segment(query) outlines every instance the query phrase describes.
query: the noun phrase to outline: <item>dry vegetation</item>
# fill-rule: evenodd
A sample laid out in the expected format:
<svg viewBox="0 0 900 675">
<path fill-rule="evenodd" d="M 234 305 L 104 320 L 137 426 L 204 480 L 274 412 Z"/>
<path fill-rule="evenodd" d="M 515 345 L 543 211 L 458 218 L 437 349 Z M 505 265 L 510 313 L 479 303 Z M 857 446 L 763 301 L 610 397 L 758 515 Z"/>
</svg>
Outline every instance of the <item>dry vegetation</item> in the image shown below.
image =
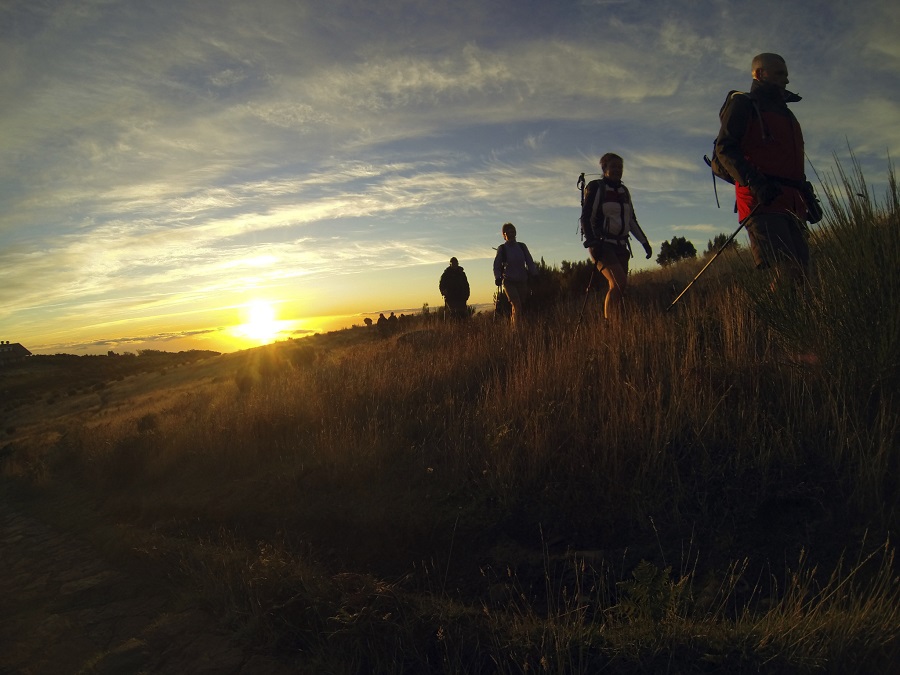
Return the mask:
<svg viewBox="0 0 900 675">
<path fill-rule="evenodd" d="M 113 378 L 101 385 L 10 398 L 11 371 L 4 373 L 2 460 L 5 482 L 39 499 L 86 506 L 121 539 L 122 550 L 189 578 L 244 638 L 312 671 L 349 673 L 690 672 L 882 672 L 900 656 L 900 591 L 889 532 L 898 525 L 898 365 L 900 361 L 900 213 L 893 173 L 886 203 L 869 196 L 861 175 L 839 175 L 829 189 L 829 220 L 814 233 L 815 277 L 803 293 L 770 294 L 739 252 L 724 255 L 683 302 L 667 313 L 666 304 L 699 269 L 700 261 L 636 276 L 626 323 L 615 330 L 596 321 L 600 296 L 592 298 L 576 334 L 581 299 L 533 319 L 519 335 L 484 314 L 463 327 L 435 321 L 387 338 L 362 328 Z"/>
</svg>

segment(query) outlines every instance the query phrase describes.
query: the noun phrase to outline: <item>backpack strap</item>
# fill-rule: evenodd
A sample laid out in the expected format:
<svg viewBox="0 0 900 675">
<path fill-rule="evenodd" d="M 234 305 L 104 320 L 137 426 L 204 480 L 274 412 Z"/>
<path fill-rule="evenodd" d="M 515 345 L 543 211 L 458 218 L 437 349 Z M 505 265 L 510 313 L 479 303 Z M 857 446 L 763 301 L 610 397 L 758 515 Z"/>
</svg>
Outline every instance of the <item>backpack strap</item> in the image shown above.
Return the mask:
<svg viewBox="0 0 900 675">
<path fill-rule="evenodd" d="M 762 140 L 770 138 L 769 131 L 761 114 L 758 99 L 752 92 L 745 92 L 737 90 L 731 90 L 721 108 L 719 113 L 720 119 L 727 106 L 731 103 L 734 97 L 739 96 L 747 98 L 751 103 L 753 110 L 760 121 Z"/>
</svg>

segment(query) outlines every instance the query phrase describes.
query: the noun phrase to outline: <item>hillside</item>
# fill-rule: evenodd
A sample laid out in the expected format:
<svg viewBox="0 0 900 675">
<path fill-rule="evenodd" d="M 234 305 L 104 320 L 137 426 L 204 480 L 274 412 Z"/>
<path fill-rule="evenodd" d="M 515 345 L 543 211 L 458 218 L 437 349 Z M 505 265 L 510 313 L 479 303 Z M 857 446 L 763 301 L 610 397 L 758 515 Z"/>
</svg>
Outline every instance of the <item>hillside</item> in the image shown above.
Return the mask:
<svg viewBox="0 0 900 675">
<path fill-rule="evenodd" d="M 882 673 L 900 658 L 900 594 L 890 533 L 898 526 L 900 335 L 900 233 L 896 206 L 882 211 L 855 198 L 864 188 L 851 187 L 847 204 L 831 198 L 829 222 L 811 235 L 816 268 L 804 285 L 774 287 L 735 253 L 722 256 L 715 271 L 671 312 L 672 279 L 692 279 L 703 260 L 634 278 L 625 321 L 600 321 L 599 294 L 532 308 L 523 331 L 485 313 L 463 323 L 426 322 L 392 335 L 360 328 L 226 355 L 107 357 L 50 361 L 0 373 L 4 507 L 55 531 L 76 531 L 117 568 L 145 570 L 186 609 L 202 608 L 239 651 L 234 668 L 252 672 L 251 653 L 298 672 L 419 673 L 605 672 Z M 96 646 L 98 663 L 107 657 L 107 646 Z"/>
</svg>

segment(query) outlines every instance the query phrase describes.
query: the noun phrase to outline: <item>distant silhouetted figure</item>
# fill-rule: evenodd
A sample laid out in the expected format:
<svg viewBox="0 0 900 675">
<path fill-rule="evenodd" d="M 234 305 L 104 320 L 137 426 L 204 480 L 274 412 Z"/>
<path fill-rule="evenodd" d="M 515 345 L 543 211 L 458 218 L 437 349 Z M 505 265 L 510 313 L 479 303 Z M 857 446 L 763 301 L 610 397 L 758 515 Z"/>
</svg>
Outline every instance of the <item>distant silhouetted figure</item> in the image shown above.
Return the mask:
<svg viewBox="0 0 900 675">
<path fill-rule="evenodd" d="M 379 332 L 383 334 L 387 332 L 388 328 L 388 321 L 384 314 L 380 313 L 378 318 L 376 322 L 376 328 Z"/>
<path fill-rule="evenodd" d="M 468 317 L 467 301 L 470 295 L 470 286 L 463 268 L 456 257 L 451 257 L 449 266 L 443 271 L 439 284 L 439 289 L 444 298 L 449 313 L 452 318 L 461 319 Z"/>
<path fill-rule="evenodd" d="M 387 326 L 389 332 L 393 333 L 397 331 L 399 325 L 399 321 L 397 317 L 394 312 L 391 312 L 387 320 Z"/>
<path fill-rule="evenodd" d="M 516 241 L 516 227 L 511 223 L 505 223 L 501 229 L 505 242 L 498 246 L 493 265 L 494 276 L 496 285 L 502 288 L 512 307 L 511 316 L 511 322 L 514 327 L 521 321 L 523 305 L 529 294 L 528 283 L 528 277 L 537 275 L 537 269 L 532 256 L 525 244 Z"/>
</svg>

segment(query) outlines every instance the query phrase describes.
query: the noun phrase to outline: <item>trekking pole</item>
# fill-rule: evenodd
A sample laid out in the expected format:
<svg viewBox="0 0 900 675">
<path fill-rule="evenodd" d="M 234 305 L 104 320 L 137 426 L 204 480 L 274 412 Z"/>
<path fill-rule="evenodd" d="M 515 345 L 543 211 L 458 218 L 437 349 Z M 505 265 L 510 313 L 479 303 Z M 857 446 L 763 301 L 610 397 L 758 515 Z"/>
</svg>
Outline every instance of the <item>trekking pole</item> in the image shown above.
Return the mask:
<svg viewBox="0 0 900 675">
<path fill-rule="evenodd" d="M 759 207 L 758 203 L 743 220 L 741 220 L 738 227 L 720 248 L 716 253 L 703 267 L 692 280 L 674 300 L 669 306 L 667 310 L 671 309 L 681 299 L 704 272 L 728 246 L 735 238 L 748 220 L 755 212 Z"/>
<path fill-rule="evenodd" d="M 596 266 L 592 266 L 592 270 L 590 279 L 587 287 L 585 292 L 585 296 L 578 319 L 575 329 L 574 334 L 576 336 L 581 323 L 585 308 L 592 285 L 594 274 L 596 270 Z"/>
</svg>

